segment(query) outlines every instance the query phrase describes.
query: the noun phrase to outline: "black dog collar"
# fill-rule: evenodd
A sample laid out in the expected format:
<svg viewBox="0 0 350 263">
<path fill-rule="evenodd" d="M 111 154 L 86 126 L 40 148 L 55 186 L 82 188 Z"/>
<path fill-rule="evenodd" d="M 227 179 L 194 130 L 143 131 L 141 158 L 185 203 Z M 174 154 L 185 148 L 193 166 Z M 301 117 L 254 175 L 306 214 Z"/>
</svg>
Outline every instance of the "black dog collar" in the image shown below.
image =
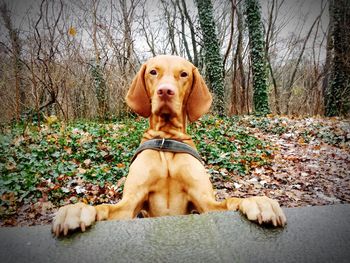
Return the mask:
<svg viewBox="0 0 350 263">
<path fill-rule="evenodd" d="M 132 159 L 130 164 L 133 162 L 139 153 L 147 149 L 150 149 L 160 151 L 170 152 L 183 153 L 187 153 L 191 155 L 197 159 L 201 162 L 202 162 L 202 160 L 197 151 L 188 145 L 184 143 L 171 139 L 166 139 L 162 138 L 164 139 L 155 139 L 149 140 L 140 145 L 137 149 Z"/>
</svg>

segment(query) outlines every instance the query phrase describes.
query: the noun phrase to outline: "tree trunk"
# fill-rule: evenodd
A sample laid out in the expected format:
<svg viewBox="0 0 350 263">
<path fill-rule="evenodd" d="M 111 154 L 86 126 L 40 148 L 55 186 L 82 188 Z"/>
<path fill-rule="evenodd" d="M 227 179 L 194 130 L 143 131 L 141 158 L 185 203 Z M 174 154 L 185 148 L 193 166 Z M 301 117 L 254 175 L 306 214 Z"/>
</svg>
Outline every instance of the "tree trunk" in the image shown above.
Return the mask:
<svg viewBox="0 0 350 263">
<path fill-rule="evenodd" d="M 234 57 L 233 74 L 233 78 L 232 82 L 233 88 L 231 102 L 232 102 L 231 107 L 231 114 L 241 114 L 247 112 L 246 97 L 246 79 L 244 70 L 243 59 L 243 19 L 241 9 L 235 3 L 237 16 L 237 27 L 238 35 L 237 44 Z M 240 105 L 234 105 L 237 103 Z"/>
<path fill-rule="evenodd" d="M 193 52 L 193 61 L 192 61 L 195 66 L 198 67 L 198 55 L 196 37 L 196 31 L 193 23 L 191 17 L 190 17 L 187 9 L 186 2 L 185 0 L 181 0 L 182 6 L 183 6 L 184 14 L 188 22 L 189 27 L 191 35 L 191 40 Z"/>
<path fill-rule="evenodd" d="M 187 40 L 185 29 L 186 30 L 185 20 L 186 22 L 184 12 L 180 4 L 179 0 L 176 0 L 176 3 L 172 3 L 178 7 L 181 19 L 181 29 L 182 41 L 184 45 L 188 60 L 193 63 L 192 55 L 191 54 Z"/>
<path fill-rule="evenodd" d="M 253 91 L 254 113 L 257 115 L 265 115 L 270 112 L 268 100 L 267 72 L 266 65 L 265 46 L 264 42 L 263 29 L 261 19 L 261 13 L 260 6 L 257 0 L 245 0 L 246 21 L 248 28 L 249 32 L 250 54 L 251 59 L 252 63 L 253 87 Z"/>
<path fill-rule="evenodd" d="M 333 48 L 333 59 L 331 65 L 331 71 L 329 85 L 325 97 L 325 116 L 332 116 L 349 115 L 350 107 L 350 2 L 347 0 L 331 0 L 329 4 L 331 21 L 333 21 L 333 30 L 332 34 Z"/>
<path fill-rule="evenodd" d="M 328 91 L 330 75 L 331 61 L 332 63 L 333 53 L 333 43 L 332 39 L 333 31 L 333 16 L 331 15 L 331 11 L 333 8 L 333 1 L 329 1 L 329 22 L 327 36 L 326 57 L 325 63 L 323 67 L 324 77 L 322 83 L 322 91 L 321 89 L 323 100 L 323 105 L 325 108 L 326 102 L 326 95 Z"/>
<path fill-rule="evenodd" d="M 221 115 L 225 113 L 224 100 L 224 90 L 223 67 L 223 61 L 220 54 L 220 49 L 218 40 L 216 32 L 216 27 L 213 15 L 213 8 L 212 4 L 210 0 L 196 0 L 197 5 L 200 24 L 203 37 L 203 42 L 205 57 L 206 76 L 209 82 L 209 87 L 214 94 L 214 109 L 217 113 Z"/>
<path fill-rule="evenodd" d="M 98 103 L 98 115 L 100 119 L 105 119 L 109 110 L 107 98 L 107 88 L 104 77 L 103 73 L 103 69 L 101 67 L 101 61 L 100 52 L 97 41 L 98 37 L 97 32 L 98 27 L 97 14 L 99 4 L 99 0 L 94 0 L 93 2 L 92 19 L 93 17 L 92 39 L 94 47 L 95 57 L 94 61 L 92 62 L 91 69 L 91 74 L 94 80 L 94 85 L 96 96 Z"/>
<path fill-rule="evenodd" d="M 16 107 L 16 118 L 18 122 L 23 111 L 25 106 L 26 96 L 23 83 L 22 82 L 22 70 L 23 66 L 21 60 L 22 45 L 19 36 L 19 31 L 13 27 L 11 19 L 11 15 L 10 11 L 7 6 L 6 2 L 2 2 L 0 6 L 0 12 L 4 22 L 4 25 L 7 31 L 11 42 L 11 49 L 13 65 L 13 72 L 15 81 Z"/>
</svg>

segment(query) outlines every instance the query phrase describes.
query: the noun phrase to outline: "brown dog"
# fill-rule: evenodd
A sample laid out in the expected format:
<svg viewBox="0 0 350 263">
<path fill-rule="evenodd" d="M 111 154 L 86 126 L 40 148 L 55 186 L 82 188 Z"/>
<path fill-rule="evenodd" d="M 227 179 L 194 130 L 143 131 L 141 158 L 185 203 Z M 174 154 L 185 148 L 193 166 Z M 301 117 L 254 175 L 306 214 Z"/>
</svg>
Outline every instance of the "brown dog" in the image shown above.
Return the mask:
<svg viewBox="0 0 350 263">
<path fill-rule="evenodd" d="M 271 223 L 275 226 L 285 226 L 286 218 L 277 201 L 264 196 L 247 198 L 230 198 L 220 202 L 216 201 L 211 183 L 202 163 L 191 154 L 184 152 L 173 152 L 149 149 L 145 149 L 138 154 L 130 167 L 130 171 L 124 186 L 123 198 L 119 203 L 91 206 L 81 203 L 65 206 L 59 209 L 54 219 L 52 230 L 57 237 L 61 234 L 67 235 L 68 231 L 80 227 L 82 231 L 96 220 L 127 219 L 135 218 L 140 212 L 145 216 L 152 217 L 170 215 L 183 215 L 195 210 L 201 213 L 212 211 L 239 210 L 250 220 L 267 223 Z M 142 143 L 155 138 L 173 139 L 184 143 L 195 150 L 195 146 L 190 136 L 186 134 L 186 120 L 195 121 L 209 110 L 212 100 L 211 95 L 197 69 L 189 62 L 182 58 L 175 56 L 158 56 L 151 59 L 144 64 L 134 79 L 126 97 L 127 104 L 138 114 L 150 119 L 150 127 L 145 133 L 142 139 Z"/>
</svg>

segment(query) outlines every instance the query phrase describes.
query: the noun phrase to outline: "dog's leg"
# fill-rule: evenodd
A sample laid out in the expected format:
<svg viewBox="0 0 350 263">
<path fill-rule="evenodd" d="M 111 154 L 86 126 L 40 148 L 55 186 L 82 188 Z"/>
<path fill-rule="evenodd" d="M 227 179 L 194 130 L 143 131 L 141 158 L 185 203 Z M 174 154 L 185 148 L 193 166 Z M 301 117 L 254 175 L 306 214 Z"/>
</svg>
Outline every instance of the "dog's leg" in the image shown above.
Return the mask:
<svg viewBox="0 0 350 263">
<path fill-rule="evenodd" d="M 190 200 L 193 204 L 198 212 L 202 213 L 211 211 L 238 210 L 242 212 L 250 220 L 259 222 L 260 224 L 265 223 L 271 223 L 275 226 L 284 226 L 286 222 L 286 218 L 283 211 L 279 206 L 278 202 L 265 196 L 259 196 L 247 198 L 229 198 L 221 202 L 216 201 L 215 198 L 213 188 L 205 169 L 197 160 L 193 160 L 190 165 L 183 164 L 177 173 L 181 175 L 181 179 L 187 187 L 187 191 Z M 193 158 L 192 156 L 187 158 Z"/>
<path fill-rule="evenodd" d="M 67 235 L 69 230 L 72 230 L 80 228 L 83 233 L 86 228 L 92 225 L 95 221 L 117 219 L 129 219 L 133 218 L 137 215 L 141 208 L 145 195 L 141 195 L 140 193 L 130 197 L 126 195 L 119 203 L 115 204 L 104 204 L 95 206 L 91 206 L 84 203 L 80 203 L 68 205 L 60 208 L 56 214 L 53 223 L 52 232 L 57 236 L 61 235 L 59 234 Z"/>
<path fill-rule="evenodd" d="M 275 226 L 284 226 L 286 223 L 286 218 L 283 211 L 277 201 L 272 199 L 265 196 L 258 196 L 247 198 L 229 198 L 221 202 L 216 201 L 212 194 L 195 194 L 191 193 L 191 200 L 200 213 L 214 211 L 219 211 L 230 210 L 234 211 L 238 210 L 248 217 L 248 219 L 252 221 L 256 221 L 260 224 L 265 223 L 271 223 Z"/>
<path fill-rule="evenodd" d="M 238 210 L 248 217 L 248 219 L 252 221 L 256 221 L 260 224 L 265 223 L 271 223 L 275 226 L 284 226 L 286 223 L 286 218 L 283 211 L 276 200 L 274 200 L 265 196 L 258 196 L 247 198 L 229 198 L 223 201 L 219 202 L 215 200 L 215 198 L 208 194 L 197 195 L 190 195 L 192 196 L 191 200 L 195 206 L 197 210 L 201 213 L 213 211 L 222 211 L 229 210 L 234 211 Z"/>
<path fill-rule="evenodd" d="M 119 203 L 115 204 L 105 204 L 99 205 L 95 207 L 97 212 L 96 219 L 99 221 L 103 220 L 126 219 L 131 219 L 136 217 L 141 210 L 147 194 L 145 193 L 135 191 L 132 195 L 128 194 L 129 193 L 124 193 L 123 198 Z"/>
<path fill-rule="evenodd" d="M 144 203 L 148 197 L 151 185 L 155 185 L 158 179 L 159 174 L 164 173 L 165 169 L 160 163 L 158 152 L 144 154 L 146 151 L 142 153 L 141 152 L 130 167 L 127 179 L 124 185 L 123 198 L 118 204 L 105 204 L 94 206 L 87 205 L 83 203 L 68 205 L 60 208 L 56 214 L 53 223 L 52 231 L 57 237 L 61 234 L 67 235 L 68 231 L 80 228 L 84 232 L 85 228 L 93 224 L 96 220 L 129 219 L 136 217 L 142 208 Z"/>
</svg>

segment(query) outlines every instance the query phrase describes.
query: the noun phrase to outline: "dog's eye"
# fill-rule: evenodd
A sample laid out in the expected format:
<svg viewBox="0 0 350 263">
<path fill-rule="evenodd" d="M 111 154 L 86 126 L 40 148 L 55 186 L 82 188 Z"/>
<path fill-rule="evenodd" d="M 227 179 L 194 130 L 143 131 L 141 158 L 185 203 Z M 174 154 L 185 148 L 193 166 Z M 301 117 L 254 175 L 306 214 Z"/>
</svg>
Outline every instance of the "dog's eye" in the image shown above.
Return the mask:
<svg viewBox="0 0 350 263">
<path fill-rule="evenodd" d="M 180 76 L 184 78 L 188 76 L 188 73 L 186 72 L 181 72 Z"/>
<path fill-rule="evenodd" d="M 153 69 L 153 70 L 150 71 L 150 74 L 153 75 L 157 75 L 157 71 Z"/>
</svg>

